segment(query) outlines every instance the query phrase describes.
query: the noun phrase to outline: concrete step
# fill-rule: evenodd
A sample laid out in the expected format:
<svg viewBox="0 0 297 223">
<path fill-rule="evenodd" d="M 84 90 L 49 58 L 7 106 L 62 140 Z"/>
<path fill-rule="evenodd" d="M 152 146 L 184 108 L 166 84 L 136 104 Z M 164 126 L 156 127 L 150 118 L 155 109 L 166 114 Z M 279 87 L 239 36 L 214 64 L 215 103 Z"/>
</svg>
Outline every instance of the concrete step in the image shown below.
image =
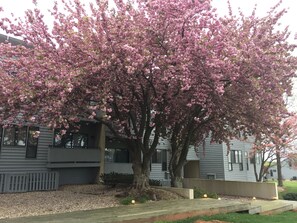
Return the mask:
<svg viewBox="0 0 297 223">
<path fill-rule="evenodd" d="M 284 203 L 280 201 L 266 201 L 258 200 L 256 201 L 252 201 L 251 203 L 251 207 L 249 211 L 250 215 L 251 214 L 269 215 L 272 214 L 281 213 L 287 211 L 293 210 L 293 205 L 294 204 Z"/>
<path fill-rule="evenodd" d="M 262 210 L 261 206 L 255 206 L 251 205 L 248 211 L 248 213 L 252 215 L 255 214 L 259 214 Z"/>
</svg>

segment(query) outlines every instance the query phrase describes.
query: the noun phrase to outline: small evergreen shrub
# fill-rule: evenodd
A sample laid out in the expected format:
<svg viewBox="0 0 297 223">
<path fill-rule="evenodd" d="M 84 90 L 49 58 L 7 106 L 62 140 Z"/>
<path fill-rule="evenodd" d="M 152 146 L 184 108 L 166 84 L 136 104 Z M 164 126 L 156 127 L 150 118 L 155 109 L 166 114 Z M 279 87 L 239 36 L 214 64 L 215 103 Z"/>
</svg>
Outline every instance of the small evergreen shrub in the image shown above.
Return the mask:
<svg viewBox="0 0 297 223">
<path fill-rule="evenodd" d="M 104 184 L 107 185 L 111 186 L 115 186 L 118 184 L 126 184 L 131 185 L 133 182 L 133 174 L 127 174 L 112 172 L 110 173 L 101 175 L 101 179 L 102 179 Z M 151 180 L 150 178 L 149 183 L 152 186 L 161 186 L 161 182 L 158 180 Z"/>
<path fill-rule="evenodd" d="M 133 182 L 133 175 L 131 174 L 125 174 L 121 173 L 111 172 L 112 173 L 104 174 L 101 177 L 103 181 L 104 184 L 107 185 L 112 186 L 116 186 L 118 184 L 132 184 Z"/>
<path fill-rule="evenodd" d="M 145 203 L 149 200 L 150 200 L 149 196 L 147 195 L 142 195 L 135 200 L 140 203 Z"/>
<path fill-rule="evenodd" d="M 204 197 L 204 193 L 205 195 L 206 193 L 208 198 L 212 198 L 217 199 L 218 197 L 219 196 L 215 193 L 213 193 L 207 192 L 199 188 L 196 188 L 195 186 L 194 191 L 194 198 L 202 198 Z"/>
<path fill-rule="evenodd" d="M 132 200 L 133 200 L 135 199 L 129 196 L 125 198 L 124 198 L 121 200 L 120 201 L 121 204 L 124 205 L 128 205 L 132 204 Z"/>
<path fill-rule="evenodd" d="M 288 193 L 284 195 L 283 194 L 283 199 L 286 200 L 290 200 L 297 201 L 297 193 Z"/>
<path fill-rule="evenodd" d="M 162 186 L 161 181 L 160 180 L 156 180 L 150 179 L 149 181 L 149 185 L 152 186 Z"/>
</svg>

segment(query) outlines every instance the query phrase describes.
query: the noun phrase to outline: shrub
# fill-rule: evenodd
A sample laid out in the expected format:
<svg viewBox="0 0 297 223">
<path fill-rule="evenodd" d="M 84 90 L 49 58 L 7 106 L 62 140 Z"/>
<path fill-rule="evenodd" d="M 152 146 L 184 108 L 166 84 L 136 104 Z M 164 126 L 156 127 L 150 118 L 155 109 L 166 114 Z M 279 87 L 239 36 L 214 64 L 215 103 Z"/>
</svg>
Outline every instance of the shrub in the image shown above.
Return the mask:
<svg viewBox="0 0 297 223">
<path fill-rule="evenodd" d="M 133 200 L 135 199 L 129 196 L 125 198 L 121 200 L 120 199 L 120 203 L 123 205 L 128 205 L 132 204 L 132 200 Z"/>
<path fill-rule="evenodd" d="M 149 196 L 147 195 L 142 195 L 135 200 L 140 203 L 145 203 L 149 200 L 150 200 Z"/>
<path fill-rule="evenodd" d="M 283 199 L 286 200 L 292 200 L 297 201 L 297 193 L 288 193 L 284 195 L 283 194 Z"/>
<path fill-rule="evenodd" d="M 150 179 L 149 182 L 150 186 L 162 186 L 161 181 L 160 180 L 156 180 Z"/>
<path fill-rule="evenodd" d="M 112 186 L 116 186 L 118 184 L 132 184 L 133 180 L 133 175 L 131 174 L 125 174 L 113 172 L 107 174 L 103 174 L 101 177 L 102 179 L 104 184 L 107 185 Z"/>
<path fill-rule="evenodd" d="M 104 174 L 101 177 L 103 181 L 104 184 L 107 185 L 111 186 L 115 186 L 118 184 L 128 184 L 128 185 L 133 183 L 133 174 L 125 174 L 121 173 L 111 172 L 112 173 Z M 158 180 L 151 180 L 150 178 L 149 183 L 152 186 L 161 186 L 161 182 Z"/>
<path fill-rule="evenodd" d="M 194 191 L 194 198 L 203 198 L 205 193 L 206 195 L 207 193 L 207 197 L 209 198 L 213 198 L 217 199 L 218 197 L 219 196 L 215 193 L 213 193 L 207 192 L 199 188 L 196 188 L 195 186 Z"/>
</svg>

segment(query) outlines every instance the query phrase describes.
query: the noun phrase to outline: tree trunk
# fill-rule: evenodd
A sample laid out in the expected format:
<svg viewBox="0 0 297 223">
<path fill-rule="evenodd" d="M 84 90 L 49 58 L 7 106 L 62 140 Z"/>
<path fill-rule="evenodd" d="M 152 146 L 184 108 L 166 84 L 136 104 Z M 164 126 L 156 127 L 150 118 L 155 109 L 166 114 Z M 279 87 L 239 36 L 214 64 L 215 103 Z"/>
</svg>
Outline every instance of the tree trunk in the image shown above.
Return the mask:
<svg viewBox="0 0 297 223">
<path fill-rule="evenodd" d="M 190 140 L 186 140 L 183 144 L 183 147 L 181 148 L 174 148 L 176 152 L 173 154 L 172 155 L 169 168 L 171 180 L 171 186 L 174 187 L 182 187 L 182 172 L 183 168 L 187 161 L 186 160 L 188 152 L 189 146 L 188 141 Z"/>
<path fill-rule="evenodd" d="M 282 177 L 281 164 L 280 152 L 279 151 L 277 147 L 276 157 L 277 163 L 278 182 L 278 186 L 281 187 L 283 186 L 283 181 Z"/>
<path fill-rule="evenodd" d="M 100 166 L 97 172 L 96 181 L 97 185 L 98 184 L 103 182 L 102 177 L 103 174 L 104 176 L 105 164 L 105 128 L 104 124 L 100 124 L 98 127 L 99 131 L 98 132 L 98 145 L 100 152 Z"/>
<path fill-rule="evenodd" d="M 253 165 L 254 171 L 256 182 L 260 182 L 260 179 L 258 178 L 260 178 L 257 172 L 257 168 L 256 161 L 257 163 L 256 159 L 256 155 L 254 155 L 254 161 Z"/>
<path fill-rule="evenodd" d="M 149 188 L 149 184 L 150 166 L 150 157 L 143 157 L 143 161 L 141 158 L 141 153 L 139 150 L 136 155 L 132 161 L 133 161 L 132 167 L 134 175 L 134 177 L 132 187 L 136 189 L 141 191 L 146 189 Z"/>
<path fill-rule="evenodd" d="M 148 171 L 144 169 L 143 169 L 141 165 L 134 165 L 133 163 L 133 168 L 134 176 L 133 183 L 132 187 L 136 189 L 141 190 L 141 191 L 146 189 L 149 188 L 149 174 L 147 174 Z"/>
<path fill-rule="evenodd" d="M 182 182 L 182 166 L 176 166 L 176 167 L 172 169 L 172 173 L 170 174 L 171 176 L 171 186 L 174 187 L 181 188 L 183 187 Z"/>
</svg>

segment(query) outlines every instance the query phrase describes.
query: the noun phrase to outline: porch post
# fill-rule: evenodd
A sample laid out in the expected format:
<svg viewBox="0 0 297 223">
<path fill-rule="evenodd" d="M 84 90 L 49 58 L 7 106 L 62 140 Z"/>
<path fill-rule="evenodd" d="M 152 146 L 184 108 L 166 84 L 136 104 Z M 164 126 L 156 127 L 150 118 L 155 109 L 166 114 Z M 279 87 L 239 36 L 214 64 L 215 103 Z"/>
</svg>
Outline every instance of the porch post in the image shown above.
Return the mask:
<svg viewBox="0 0 297 223">
<path fill-rule="evenodd" d="M 100 157 L 100 161 L 99 178 L 99 182 L 101 182 L 101 175 L 105 174 L 104 173 L 105 167 L 105 128 L 104 124 L 101 124 L 99 134 L 99 141 Z"/>
</svg>

